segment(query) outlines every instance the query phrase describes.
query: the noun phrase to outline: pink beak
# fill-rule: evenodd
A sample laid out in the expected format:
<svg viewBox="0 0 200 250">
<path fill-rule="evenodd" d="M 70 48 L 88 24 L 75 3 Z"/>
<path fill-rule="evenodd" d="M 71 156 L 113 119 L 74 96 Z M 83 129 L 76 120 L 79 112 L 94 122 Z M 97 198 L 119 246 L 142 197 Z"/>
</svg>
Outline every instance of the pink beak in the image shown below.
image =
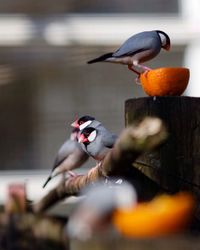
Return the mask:
<svg viewBox="0 0 200 250">
<path fill-rule="evenodd" d="M 169 51 L 171 47 L 170 43 L 169 45 L 168 43 L 165 47 L 165 50 Z"/>
<path fill-rule="evenodd" d="M 78 141 L 80 143 L 87 142 L 89 140 L 82 134 L 80 134 Z"/>
<path fill-rule="evenodd" d="M 75 128 L 79 128 L 78 120 L 75 121 L 70 125 Z"/>
</svg>

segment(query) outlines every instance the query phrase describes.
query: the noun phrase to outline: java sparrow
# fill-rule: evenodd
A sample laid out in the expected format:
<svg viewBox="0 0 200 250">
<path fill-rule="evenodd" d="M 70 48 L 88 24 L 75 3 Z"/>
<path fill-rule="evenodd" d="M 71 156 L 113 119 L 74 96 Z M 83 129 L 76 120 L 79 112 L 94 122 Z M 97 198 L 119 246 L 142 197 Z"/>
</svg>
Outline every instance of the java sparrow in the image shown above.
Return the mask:
<svg viewBox="0 0 200 250">
<path fill-rule="evenodd" d="M 170 50 L 170 39 L 168 35 L 164 32 L 159 30 L 154 30 L 152 31 L 146 31 L 136 34 L 132 36 L 121 45 L 121 47 L 114 52 L 108 53 L 101 56 L 92 60 L 88 61 L 88 64 L 99 62 L 107 62 L 118 63 L 128 65 L 129 69 L 133 71 L 138 74 L 143 73 L 150 68 L 140 64 L 150 60 L 157 56 L 162 48 L 166 50 Z"/>
<path fill-rule="evenodd" d="M 83 116 L 74 121 L 71 125 L 71 126 L 80 130 L 81 131 L 85 128 L 89 126 L 95 128 L 99 126 L 100 124 L 101 126 L 101 122 L 100 122 L 94 119 L 96 118 L 93 117 L 88 115 L 84 115 L 86 116 Z"/>
<path fill-rule="evenodd" d="M 87 240 L 91 238 L 95 233 L 105 232 L 105 229 L 109 228 L 111 221 L 112 214 L 116 208 L 124 208 L 128 209 L 133 207 L 137 202 L 137 194 L 134 187 L 126 181 L 122 180 L 122 184 L 117 184 L 117 182 L 110 183 L 109 185 L 104 182 L 98 182 L 93 184 L 86 188 L 82 191 L 83 199 L 72 214 L 69 219 L 68 223 L 66 227 L 66 232 L 69 237 L 74 238 L 81 240 Z"/>
<path fill-rule="evenodd" d="M 72 170 L 79 167 L 87 160 L 89 156 L 88 155 L 82 148 L 77 138 L 78 138 L 79 129 L 75 128 L 74 127 L 71 134 L 70 139 L 66 140 L 64 144 L 61 147 L 58 152 L 50 175 L 47 179 L 43 186 L 43 189 L 47 184 L 53 177 L 54 177 L 60 174 L 63 174 L 67 172 L 71 173 L 72 176 L 74 174 L 69 170 Z"/>
<path fill-rule="evenodd" d="M 83 129 L 80 133 L 78 137 L 78 141 L 83 145 L 83 149 L 92 157 L 96 160 L 100 162 L 102 161 L 108 152 L 113 147 L 115 142 L 117 138 L 117 136 L 113 134 L 104 127 L 104 126 L 101 125 L 95 128 L 91 127 L 87 127 Z"/>
</svg>

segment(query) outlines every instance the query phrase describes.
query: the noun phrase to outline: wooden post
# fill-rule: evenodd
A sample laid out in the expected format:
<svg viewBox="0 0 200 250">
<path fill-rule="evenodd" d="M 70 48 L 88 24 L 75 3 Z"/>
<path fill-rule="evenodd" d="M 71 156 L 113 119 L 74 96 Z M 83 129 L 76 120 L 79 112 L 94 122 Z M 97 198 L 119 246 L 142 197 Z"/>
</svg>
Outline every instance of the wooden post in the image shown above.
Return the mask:
<svg viewBox="0 0 200 250">
<path fill-rule="evenodd" d="M 186 189 L 191 191 L 197 195 L 198 199 L 200 199 L 200 98 L 186 97 L 147 97 L 143 98 L 138 98 L 127 100 L 125 104 L 125 116 L 126 126 L 138 120 L 147 115 L 161 118 L 164 122 L 168 129 L 169 135 L 167 142 L 160 148 L 151 152 L 143 154 L 139 157 L 135 166 L 140 169 L 143 173 L 155 181 L 161 186 L 172 192 L 176 192 L 180 190 Z"/>
<path fill-rule="evenodd" d="M 177 237 L 170 237 L 149 239 L 145 238 L 146 239 L 131 239 L 120 237 L 118 234 L 117 237 L 109 234 L 109 237 L 104 236 L 104 237 L 100 236 L 93 239 L 89 241 L 84 241 L 86 242 L 74 240 L 71 243 L 71 249 L 82 250 L 107 250 L 112 249 L 119 250 L 123 249 L 130 250 L 134 249 L 135 250 L 150 250 L 148 249 L 161 250 L 159 249 L 166 250 L 170 249 L 173 250 L 181 249 L 188 250 L 194 249 L 196 250 L 200 249 L 200 241 L 198 237 L 185 237 L 181 236 Z"/>
</svg>

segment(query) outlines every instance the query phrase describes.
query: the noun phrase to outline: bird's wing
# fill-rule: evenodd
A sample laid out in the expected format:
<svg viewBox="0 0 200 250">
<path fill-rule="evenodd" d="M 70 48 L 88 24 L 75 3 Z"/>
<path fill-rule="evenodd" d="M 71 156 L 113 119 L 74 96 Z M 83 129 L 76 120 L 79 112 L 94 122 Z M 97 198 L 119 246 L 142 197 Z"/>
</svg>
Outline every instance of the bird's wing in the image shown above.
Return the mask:
<svg viewBox="0 0 200 250">
<path fill-rule="evenodd" d="M 117 138 L 118 137 L 114 134 L 113 134 L 105 129 L 105 131 L 102 131 L 101 135 L 101 139 L 104 146 L 108 148 L 112 148 Z"/>
<path fill-rule="evenodd" d="M 102 56 L 98 57 L 87 62 L 89 64 L 95 63 L 98 62 L 104 61 L 109 58 L 113 56 L 111 55 L 114 53 L 111 52 L 109 53 L 103 54 Z"/>
<path fill-rule="evenodd" d="M 116 51 L 113 53 L 113 57 L 118 57 L 131 56 L 137 53 L 150 49 L 156 45 L 155 43 L 159 43 L 160 45 L 160 40 L 156 31 L 148 31 L 146 32 L 142 32 L 138 34 L 134 35 L 124 42 L 120 48 Z"/>
<path fill-rule="evenodd" d="M 64 161 L 71 153 L 75 150 L 77 143 L 76 141 L 68 140 L 61 146 L 61 148 L 59 150 L 54 162 L 52 171 Z"/>
<path fill-rule="evenodd" d="M 52 178 L 51 175 L 50 175 L 47 179 L 43 185 L 43 188 L 45 188 L 45 187 Z"/>
</svg>

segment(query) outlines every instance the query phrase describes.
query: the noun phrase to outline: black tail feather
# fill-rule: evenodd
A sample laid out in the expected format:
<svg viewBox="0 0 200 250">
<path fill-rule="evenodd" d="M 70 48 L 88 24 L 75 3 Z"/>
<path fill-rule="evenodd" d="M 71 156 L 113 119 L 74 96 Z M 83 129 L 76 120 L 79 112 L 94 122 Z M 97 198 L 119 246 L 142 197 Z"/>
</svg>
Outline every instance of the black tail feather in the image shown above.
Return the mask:
<svg viewBox="0 0 200 250">
<path fill-rule="evenodd" d="M 43 186 L 44 189 L 47 184 L 52 178 L 53 177 L 49 176 Z"/>
<path fill-rule="evenodd" d="M 86 63 L 91 64 L 93 63 L 105 61 L 107 58 L 112 57 L 113 53 L 111 52 L 106 54 L 105 54 L 99 57 L 89 61 Z"/>
</svg>

